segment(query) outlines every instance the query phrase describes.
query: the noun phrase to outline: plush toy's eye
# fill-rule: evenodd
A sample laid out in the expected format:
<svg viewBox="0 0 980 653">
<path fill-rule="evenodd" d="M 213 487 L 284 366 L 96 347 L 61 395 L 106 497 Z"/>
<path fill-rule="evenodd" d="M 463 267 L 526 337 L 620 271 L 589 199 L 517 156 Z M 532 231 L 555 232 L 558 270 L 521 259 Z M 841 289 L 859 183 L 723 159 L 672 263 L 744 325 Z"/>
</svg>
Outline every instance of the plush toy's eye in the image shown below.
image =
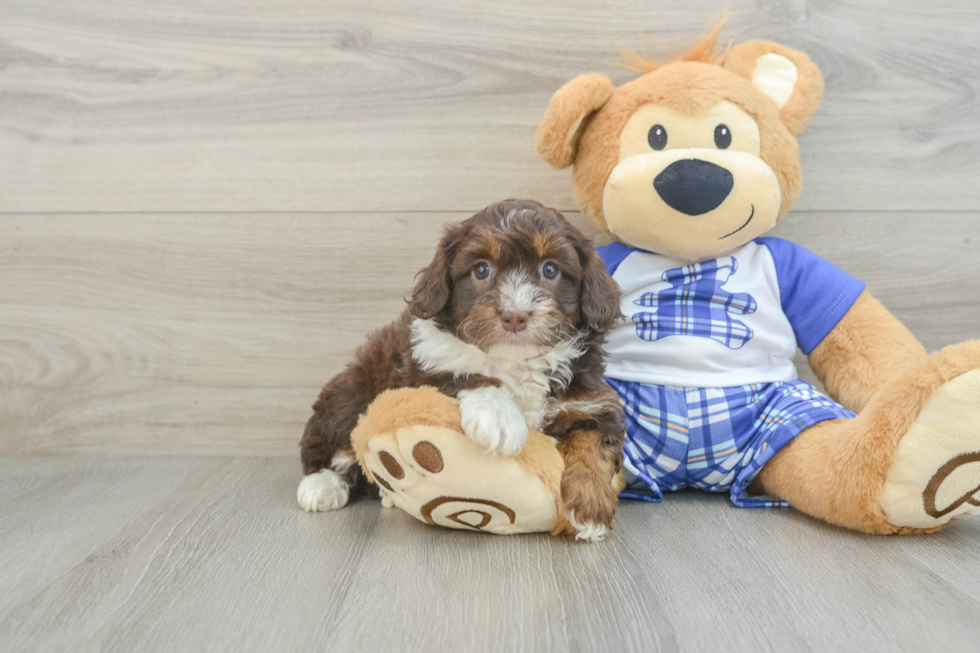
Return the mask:
<svg viewBox="0 0 980 653">
<path fill-rule="evenodd" d="M 487 279 L 490 275 L 491 271 L 490 265 L 486 262 L 479 262 L 475 267 L 473 271 L 474 276 L 478 279 L 481 280 Z"/>
<path fill-rule="evenodd" d="M 549 279 L 554 279 L 558 276 L 559 270 L 557 265 L 553 262 L 545 262 L 542 266 L 541 273 L 544 278 Z"/>
<path fill-rule="evenodd" d="M 714 133 L 714 142 L 719 149 L 726 149 L 730 146 L 732 138 L 729 128 L 724 124 L 720 124 L 716 126 Z"/>
<path fill-rule="evenodd" d="M 648 133 L 648 144 L 655 150 L 663 150 L 667 143 L 668 136 L 665 128 L 662 125 L 659 124 L 652 126 Z"/>
</svg>

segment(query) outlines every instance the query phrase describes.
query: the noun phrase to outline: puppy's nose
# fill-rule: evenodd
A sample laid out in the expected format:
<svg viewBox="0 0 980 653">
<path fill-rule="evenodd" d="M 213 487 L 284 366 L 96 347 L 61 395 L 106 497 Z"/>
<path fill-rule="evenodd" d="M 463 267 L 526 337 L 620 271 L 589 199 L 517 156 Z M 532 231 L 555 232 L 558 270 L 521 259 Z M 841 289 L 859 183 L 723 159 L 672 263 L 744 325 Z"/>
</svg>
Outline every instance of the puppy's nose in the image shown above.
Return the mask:
<svg viewBox="0 0 980 653">
<path fill-rule="evenodd" d="M 674 162 L 665 168 L 656 178 L 653 184 L 656 191 L 668 206 L 682 213 L 693 216 L 701 215 L 713 210 L 722 204 L 733 188 L 733 176 L 728 170 L 711 162 L 695 159 L 687 159 Z"/>
<path fill-rule="evenodd" d="M 527 312 L 522 311 L 508 310 L 502 314 L 501 319 L 505 330 L 516 333 L 525 330 L 527 326 L 528 318 Z"/>
</svg>

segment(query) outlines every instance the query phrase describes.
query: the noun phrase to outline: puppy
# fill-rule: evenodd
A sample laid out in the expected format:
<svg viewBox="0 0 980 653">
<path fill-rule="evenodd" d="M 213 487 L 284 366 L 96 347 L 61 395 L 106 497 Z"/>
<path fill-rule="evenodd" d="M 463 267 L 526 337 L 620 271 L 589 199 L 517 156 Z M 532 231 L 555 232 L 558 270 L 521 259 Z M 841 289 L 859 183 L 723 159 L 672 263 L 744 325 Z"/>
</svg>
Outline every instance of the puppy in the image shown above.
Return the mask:
<svg viewBox="0 0 980 653">
<path fill-rule="evenodd" d="M 492 205 L 465 221 L 447 226 L 432 263 L 419 273 L 408 308 L 401 318 L 372 335 L 357 352 L 353 362 L 323 388 L 300 443 L 304 475 L 296 497 L 307 511 L 327 511 L 345 506 L 351 493 L 370 489 L 356 461 L 349 437 L 359 417 L 379 394 L 388 389 L 428 385 L 459 399 L 463 429 L 469 437 L 496 455 L 514 455 L 522 449 L 530 426 L 556 439 L 566 463 L 561 489 L 565 514 L 554 534 L 575 534 L 579 539 L 601 540 L 615 513 L 617 494 L 611 479 L 620 470 L 625 429 L 618 395 L 603 382 L 604 364 L 602 345 L 606 334 L 620 318 L 620 291 L 593 248 L 592 242 L 557 212 L 533 201 L 509 200 Z"/>
</svg>

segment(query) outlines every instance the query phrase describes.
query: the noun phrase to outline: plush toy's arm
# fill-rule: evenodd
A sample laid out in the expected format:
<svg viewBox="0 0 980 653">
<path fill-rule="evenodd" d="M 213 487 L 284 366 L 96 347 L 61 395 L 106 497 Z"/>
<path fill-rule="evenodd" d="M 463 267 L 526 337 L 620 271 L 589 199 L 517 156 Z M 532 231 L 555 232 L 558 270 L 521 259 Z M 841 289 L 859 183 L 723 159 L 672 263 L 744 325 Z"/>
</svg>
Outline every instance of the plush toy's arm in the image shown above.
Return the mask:
<svg viewBox="0 0 980 653">
<path fill-rule="evenodd" d="M 909 330 L 866 290 L 865 290 L 839 323 L 809 355 L 808 360 L 817 377 L 824 385 L 829 395 L 848 409 L 858 412 L 864 407 L 885 381 L 893 378 L 902 372 L 925 361 L 926 351 Z"/>
</svg>

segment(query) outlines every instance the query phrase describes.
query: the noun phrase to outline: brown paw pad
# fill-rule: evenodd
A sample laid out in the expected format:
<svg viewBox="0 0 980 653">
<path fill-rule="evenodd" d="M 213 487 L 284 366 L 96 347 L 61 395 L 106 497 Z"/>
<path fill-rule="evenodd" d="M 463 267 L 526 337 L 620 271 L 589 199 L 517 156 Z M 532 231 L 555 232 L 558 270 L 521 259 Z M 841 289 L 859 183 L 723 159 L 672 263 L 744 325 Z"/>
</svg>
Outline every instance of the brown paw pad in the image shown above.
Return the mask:
<svg viewBox="0 0 980 653">
<path fill-rule="evenodd" d="M 980 450 L 955 457 L 942 466 L 930 480 L 923 495 L 924 512 L 936 519 L 940 519 L 968 504 L 975 507 L 980 507 L 980 483 L 961 494 L 957 487 L 970 486 L 980 474 Z M 951 491 L 944 491 L 944 485 L 948 480 Z M 962 481 L 957 477 L 964 477 Z"/>
<path fill-rule="evenodd" d="M 454 527 L 444 521 L 450 521 L 460 525 L 478 530 L 482 530 L 489 525 L 494 524 L 495 519 L 501 524 L 514 524 L 516 517 L 515 511 L 503 504 L 493 500 L 442 496 L 434 499 L 423 505 L 420 512 L 427 523 Z"/>
</svg>

